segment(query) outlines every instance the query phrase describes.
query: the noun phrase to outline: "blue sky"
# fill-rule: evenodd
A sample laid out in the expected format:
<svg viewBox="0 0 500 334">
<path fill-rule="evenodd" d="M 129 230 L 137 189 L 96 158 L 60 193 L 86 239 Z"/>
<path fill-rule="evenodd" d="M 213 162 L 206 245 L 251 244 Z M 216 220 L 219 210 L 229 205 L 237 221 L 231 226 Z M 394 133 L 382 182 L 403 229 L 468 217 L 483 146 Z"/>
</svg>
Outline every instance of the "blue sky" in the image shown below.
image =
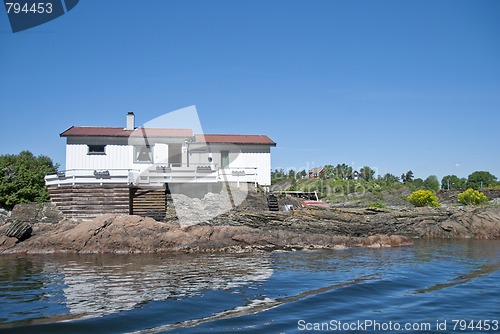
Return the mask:
<svg viewBox="0 0 500 334">
<path fill-rule="evenodd" d="M 4 10 L 0 8 L 0 109 L 1 115 L 0 154 L 15 153 L 25 149 L 52 157 L 55 161 L 64 164 L 64 140 L 57 135 L 72 125 L 125 126 L 125 113 L 133 110 L 139 125 L 175 109 L 196 105 L 205 133 L 237 133 L 266 134 L 278 143 L 272 158 L 273 168 L 308 168 L 316 165 L 346 163 L 358 168 L 369 165 L 382 175 L 388 172 L 399 175 L 411 169 L 417 177 L 453 174 L 464 177 L 476 170 L 487 170 L 500 178 L 500 1 L 424 1 L 182 1 L 82 0 L 72 11 L 46 24 L 18 33 L 12 33 Z"/>
</svg>

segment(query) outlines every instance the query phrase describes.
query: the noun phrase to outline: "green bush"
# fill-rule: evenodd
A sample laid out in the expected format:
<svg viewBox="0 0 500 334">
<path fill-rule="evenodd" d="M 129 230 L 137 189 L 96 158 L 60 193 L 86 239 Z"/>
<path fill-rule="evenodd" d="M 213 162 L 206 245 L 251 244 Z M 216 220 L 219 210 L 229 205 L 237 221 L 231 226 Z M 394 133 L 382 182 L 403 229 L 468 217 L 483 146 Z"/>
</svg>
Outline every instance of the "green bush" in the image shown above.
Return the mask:
<svg viewBox="0 0 500 334">
<path fill-rule="evenodd" d="M 458 200 L 461 204 L 466 205 L 477 205 L 485 203 L 489 202 L 488 201 L 487 197 L 481 192 L 470 188 L 465 191 L 459 194 L 458 195 Z"/>
<path fill-rule="evenodd" d="M 436 207 L 441 205 L 438 203 L 438 199 L 434 192 L 430 190 L 417 190 L 410 194 L 407 198 L 410 203 L 418 207 L 429 206 Z"/>
<path fill-rule="evenodd" d="M 42 156 L 35 157 L 30 151 L 23 151 L 16 155 L 0 155 L 0 207 L 4 207 L 11 208 L 18 203 L 39 202 L 47 201 L 49 199 L 45 184 L 44 177 L 47 174 L 56 173 L 58 165 L 53 163 L 49 157 L 40 155 Z"/>
</svg>

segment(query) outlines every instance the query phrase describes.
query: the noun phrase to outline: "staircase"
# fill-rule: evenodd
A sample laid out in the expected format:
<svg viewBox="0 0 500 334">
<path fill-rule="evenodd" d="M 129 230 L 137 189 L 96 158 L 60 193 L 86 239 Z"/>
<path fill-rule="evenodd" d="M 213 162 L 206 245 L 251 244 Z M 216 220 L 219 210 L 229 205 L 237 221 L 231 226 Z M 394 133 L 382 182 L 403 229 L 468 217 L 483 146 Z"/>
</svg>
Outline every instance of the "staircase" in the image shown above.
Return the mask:
<svg viewBox="0 0 500 334">
<path fill-rule="evenodd" d="M 277 197 L 273 194 L 268 194 L 267 196 L 267 200 L 269 211 L 279 211 L 279 206 Z"/>
</svg>

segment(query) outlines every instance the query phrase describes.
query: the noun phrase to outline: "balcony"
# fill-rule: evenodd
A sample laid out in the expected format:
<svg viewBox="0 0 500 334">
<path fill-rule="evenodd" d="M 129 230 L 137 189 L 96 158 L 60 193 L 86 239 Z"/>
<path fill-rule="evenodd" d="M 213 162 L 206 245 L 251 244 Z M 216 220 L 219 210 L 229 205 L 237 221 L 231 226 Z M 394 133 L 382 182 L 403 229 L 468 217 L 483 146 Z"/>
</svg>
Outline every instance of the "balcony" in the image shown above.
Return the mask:
<svg viewBox="0 0 500 334">
<path fill-rule="evenodd" d="M 130 184 L 134 178 L 134 174 L 139 173 L 139 170 L 125 169 L 108 169 L 104 170 L 84 169 L 73 169 L 71 170 L 61 171 L 56 174 L 45 175 L 45 182 L 47 186 L 82 185 L 80 184 L 93 185 L 116 184 Z"/>
<path fill-rule="evenodd" d="M 84 185 L 110 185 L 115 184 L 143 186 L 161 187 L 166 183 L 216 183 L 220 182 L 249 183 L 257 183 L 257 167 L 238 167 L 220 168 L 216 165 L 198 164 L 182 165 L 154 164 L 141 171 L 137 169 L 76 169 L 68 170 L 45 176 L 45 182 L 47 186 Z"/>
</svg>

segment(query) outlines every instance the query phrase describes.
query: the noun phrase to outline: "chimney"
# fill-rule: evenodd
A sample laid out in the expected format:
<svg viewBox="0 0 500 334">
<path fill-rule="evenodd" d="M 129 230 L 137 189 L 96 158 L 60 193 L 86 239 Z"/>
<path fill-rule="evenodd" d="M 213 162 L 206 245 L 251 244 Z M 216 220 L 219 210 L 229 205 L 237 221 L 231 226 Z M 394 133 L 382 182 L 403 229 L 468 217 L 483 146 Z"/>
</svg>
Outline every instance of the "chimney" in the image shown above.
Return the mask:
<svg viewBox="0 0 500 334">
<path fill-rule="evenodd" d="M 133 112 L 128 112 L 127 115 L 126 123 L 126 127 L 125 130 L 134 130 L 135 128 L 135 116 Z"/>
</svg>

